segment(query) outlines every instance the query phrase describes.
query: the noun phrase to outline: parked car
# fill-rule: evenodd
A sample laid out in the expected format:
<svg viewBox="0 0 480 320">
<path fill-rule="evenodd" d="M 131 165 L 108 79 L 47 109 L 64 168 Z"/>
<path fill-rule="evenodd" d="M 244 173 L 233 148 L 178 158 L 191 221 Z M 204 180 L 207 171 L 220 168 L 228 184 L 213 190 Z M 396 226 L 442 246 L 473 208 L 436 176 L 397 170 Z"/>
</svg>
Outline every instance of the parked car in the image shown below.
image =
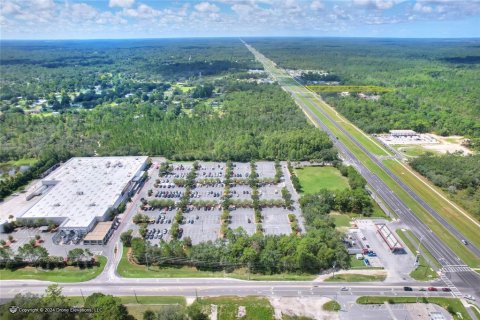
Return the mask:
<svg viewBox="0 0 480 320">
<path fill-rule="evenodd" d="M 466 299 L 474 301 L 476 300 L 474 296 L 470 295 L 466 295 L 464 296 L 465 298 Z"/>
</svg>

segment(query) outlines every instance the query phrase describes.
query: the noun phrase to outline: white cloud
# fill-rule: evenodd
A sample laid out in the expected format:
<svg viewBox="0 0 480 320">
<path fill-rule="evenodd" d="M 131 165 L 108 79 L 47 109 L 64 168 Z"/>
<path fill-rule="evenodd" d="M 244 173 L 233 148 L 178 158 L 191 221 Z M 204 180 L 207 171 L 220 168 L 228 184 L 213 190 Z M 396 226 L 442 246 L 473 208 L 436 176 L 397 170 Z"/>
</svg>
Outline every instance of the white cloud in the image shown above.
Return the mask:
<svg viewBox="0 0 480 320">
<path fill-rule="evenodd" d="M 402 1 L 400 0 L 353 0 L 353 3 L 358 6 L 374 9 L 381 10 L 389 9 Z"/>
<path fill-rule="evenodd" d="M 212 4 L 208 2 L 202 2 L 198 4 L 197 4 L 194 6 L 197 11 L 202 12 L 217 12 L 220 10 L 219 7 L 214 4 Z"/>
<path fill-rule="evenodd" d="M 91 6 L 84 3 L 76 3 L 71 5 L 71 13 L 73 17 L 80 19 L 91 19 L 95 18 L 98 14 L 97 10 Z"/>
<path fill-rule="evenodd" d="M 135 0 L 109 0 L 109 7 L 114 7 L 129 8 L 134 4 Z"/>
<path fill-rule="evenodd" d="M 11 1 L 0 1 L 0 12 L 4 15 L 8 15 L 13 14 L 20 13 L 21 9 L 21 7 L 17 4 Z"/>
<path fill-rule="evenodd" d="M 321 1 L 317 0 L 315 0 L 311 2 L 310 7 L 311 10 L 318 11 L 324 9 L 325 6 L 324 5 Z"/>
</svg>

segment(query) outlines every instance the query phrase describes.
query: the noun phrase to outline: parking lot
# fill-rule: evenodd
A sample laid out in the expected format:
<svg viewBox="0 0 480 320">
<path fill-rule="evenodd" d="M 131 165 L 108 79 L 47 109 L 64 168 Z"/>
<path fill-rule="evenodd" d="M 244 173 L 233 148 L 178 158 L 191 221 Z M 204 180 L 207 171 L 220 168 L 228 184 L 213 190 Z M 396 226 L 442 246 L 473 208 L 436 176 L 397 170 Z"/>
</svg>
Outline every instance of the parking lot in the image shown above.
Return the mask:
<svg viewBox="0 0 480 320">
<path fill-rule="evenodd" d="M 232 177 L 235 178 L 248 178 L 249 175 L 251 171 L 250 163 L 233 162 L 232 165 L 232 172 L 233 170 Z"/>
<path fill-rule="evenodd" d="M 175 209 L 171 210 L 161 209 L 163 210 L 155 209 L 157 210 L 145 211 L 143 213 L 148 215 L 151 219 L 156 221 L 147 225 L 147 234 L 146 239 L 151 242 L 152 245 L 156 244 L 163 239 L 163 240 L 168 241 L 172 239 L 169 232 L 176 213 Z M 164 231 L 166 228 L 167 232 Z"/>
<path fill-rule="evenodd" d="M 218 201 L 219 203 L 224 191 L 223 183 L 219 183 L 212 186 L 208 185 L 204 186 L 197 186 L 191 190 L 190 200 L 215 200 L 218 204 Z"/>
<path fill-rule="evenodd" d="M 220 237 L 222 197 L 225 189 L 224 180 L 226 164 L 218 162 L 199 162 L 199 167 L 196 172 L 195 185 L 191 190 L 189 209 L 183 214 L 184 220 L 180 225 L 181 233 L 180 240 L 189 236 L 194 244 L 210 240 L 214 241 Z M 292 193 L 293 207 L 290 211 L 282 207 L 274 207 L 262 208 L 261 212 L 263 217 L 262 227 L 266 235 L 291 234 L 291 229 L 287 214 L 294 213 L 303 231 L 303 222 L 298 203 L 298 196 L 290 182 L 286 167 L 286 163 L 282 162 L 282 171 L 285 180 L 278 184 L 270 184 L 259 186 L 260 200 L 282 200 L 281 190 L 284 186 Z M 146 184 L 144 188 L 152 188 L 152 194 L 146 200 L 159 199 L 170 199 L 178 201 L 187 188 L 175 185 L 174 179 L 185 179 L 188 174 L 193 167 L 193 163 L 185 162 L 183 163 L 172 163 L 172 173 L 158 179 L 156 188 L 151 182 Z M 149 210 L 143 212 L 156 222 L 148 225 L 148 230 L 147 240 L 154 244 L 162 240 L 169 241 L 171 238 L 170 229 L 175 215 L 175 209 L 167 212 L 163 209 Z M 243 228 L 250 235 L 256 232 L 257 228 L 255 221 L 253 208 L 244 208 L 237 206 L 237 208 L 231 207 L 229 229 Z M 249 185 L 237 184 L 233 183 L 230 188 L 231 200 L 251 200 L 252 190 Z M 272 178 L 276 175 L 274 162 L 261 161 L 256 163 L 259 178 Z M 251 170 L 250 163 L 232 162 L 233 178 L 248 179 Z M 216 204 L 210 208 L 211 203 Z"/>
<path fill-rule="evenodd" d="M 52 238 L 55 233 L 47 232 L 42 232 L 37 228 L 19 228 L 10 234 L 0 233 L 0 239 L 7 241 L 9 235 L 13 236 L 13 241 L 9 247 L 15 252 L 17 252 L 18 248 L 22 246 L 32 240 L 38 234 L 41 238 L 39 244 L 47 250 L 50 256 L 66 256 L 69 251 L 75 248 L 79 248 L 88 249 L 94 254 L 100 254 L 104 248 L 104 246 L 96 245 L 83 245 L 83 241 L 79 241 L 79 243 L 74 245 L 66 245 L 60 244 L 58 245 L 54 243 Z"/>
<path fill-rule="evenodd" d="M 235 186 L 230 188 L 231 198 L 234 199 L 251 199 L 251 188 L 247 185 L 237 185 Z"/>
<path fill-rule="evenodd" d="M 282 195 L 281 191 L 284 186 L 285 185 L 281 183 L 279 184 L 270 184 L 262 186 L 258 188 L 260 196 L 263 199 L 282 199 Z"/>
<path fill-rule="evenodd" d="M 289 234 L 291 233 L 291 229 L 288 218 L 288 214 L 292 212 L 282 208 L 263 208 L 262 211 L 263 218 L 262 224 L 265 234 L 270 235 L 274 235 Z"/>
<path fill-rule="evenodd" d="M 201 179 L 206 178 L 204 179 L 213 178 L 218 178 L 223 179 L 225 172 L 226 165 L 224 163 L 216 162 L 200 162 L 200 167 L 197 171 L 197 179 Z"/>
<path fill-rule="evenodd" d="M 221 211 L 218 207 L 214 209 L 205 211 L 204 209 L 194 209 L 183 214 L 185 223 L 181 224 L 180 226 L 183 230 L 181 238 L 190 237 L 193 244 L 197 244 L 201 242 L 210 241 L 208 240 L 214 241 L 219 238 L 220 226 L 220 221 Z"/>
<path fill-rule="evenodd" d="M 240 227 L 242 228 L 250 235 L 254 234 L 256 230 L 256 227 L 253 209 L 249 208 L 238 208 L 231 211 L 229 216 L 231 217 L 229 227 L 234 230 Z"/>
<path fill-rule="evenodd" d="M 275 166 L 274 162 L 259 161 L 257 162 L 256 163 L 256 170 L 259 177 L 260 178 L 274 178 L 275 176 L 276 171 L 275 170 Z"/>
<path fill-rule="evenodd" d="M 387 281 L 404 281 L 409 279 L 409 274 L 414 268 L 415 257 L 409 253 L 400 254 L 398 253 L 392 253 L 388 246 L 378 233 L 376 228 L 375 223 L 385 223 L 391 226 L 391 224 L 384 220 L 359 219 L 355 221 L 358 229 L 351 229 L 351 233 L 349 235 L 353 237 L 350 241 L 354 240 L 357 245 L 365 247 L 369 250 L 375 252 L 376 256 L 365 256 L 372 267 L 383 267 L 388 273 Z M 392 232 L 394 232 L 393 227 L 391 228 Z"/>
</svg>

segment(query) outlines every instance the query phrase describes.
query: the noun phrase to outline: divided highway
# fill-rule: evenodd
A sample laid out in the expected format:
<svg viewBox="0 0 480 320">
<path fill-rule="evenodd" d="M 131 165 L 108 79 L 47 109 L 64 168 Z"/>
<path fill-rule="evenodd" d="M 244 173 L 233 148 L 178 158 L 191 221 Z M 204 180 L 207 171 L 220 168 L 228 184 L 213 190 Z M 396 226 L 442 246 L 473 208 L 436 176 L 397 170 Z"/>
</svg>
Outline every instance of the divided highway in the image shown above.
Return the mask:
<svg viewBox="0 0 480 320">
<path fill-rule="evenodd" d="M 462 239 L 461 234 L 451 226 L 446 221 L 387 168 L 356 139 L 314 102 L 319 98 L 300 84 L 291 84 L 294 80 L 286 73 L 278 68 L 268 59 L 248 44 L 244 44 L 264 66 L 265 70 L 271 74 L 279 83 L 285 91 L 289 92 L 300 107 L 310 120 L 328 134 L 346 161 L 354 165 L 367 181 L 372 188 L 412 231 L 418 238 L 422 239 L 422 243 L 440 263 L 446 272 L 450 272 L 452 267 L 460 267 L 456 273 L 448 273 L 451 279 L 444 277 L 443 279 L 449 285 L 457 288 L 464 292 L 473 293 L 478 296 L 480 295 L 480 275 L 466 266 L 455 253 L 438 238 L 387 185 L 387 184 L 365 166 L 355 155 L 330 129 L 325 122 L 329 122 L 357 147 L 367 155 L 369 159 L 383 170 L 411 196 L 431 214 L 435 217 L 450 231 L 458 238 Z M 480 257 L 480 249 L 471 248 L 475 255 Z"/>
</svg>

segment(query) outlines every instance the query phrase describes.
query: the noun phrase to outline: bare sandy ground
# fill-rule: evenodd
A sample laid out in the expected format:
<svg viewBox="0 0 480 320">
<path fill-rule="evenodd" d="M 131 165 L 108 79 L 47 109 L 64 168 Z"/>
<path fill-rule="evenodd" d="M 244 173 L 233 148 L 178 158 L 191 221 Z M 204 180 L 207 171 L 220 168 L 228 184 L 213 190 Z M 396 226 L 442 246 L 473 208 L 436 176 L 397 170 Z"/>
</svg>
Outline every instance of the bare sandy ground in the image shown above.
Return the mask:
<svg viewBox="0 0 480 320">
<path fill-rule="evenodd" d="M 472 151 L 465 147 L 461 145 L 461 141 L 464 137 L 456 136 L 452 136 L 444 137 L 433 134 L 427 134 L 433 137 L 442 143 L 436 144 L 426 144 L 421 146 L 424 148 L 430 150 L 436 151 L 442 153 L 447 153 L 447 152 L 451 153 L 459 151 L 463 152 L 466 155 L 472 154 Z"/>
<path fill-rule="evenodd" d="M 350 270 L 340 270 L 335 272 L 336 275 L 341 274 L 354 274 L 373 275 L 388 275 L 386 271 L 381 269 L 375 269 L 371 270 L 363 269 L 357 270 L 354 269 Z M 318 276 L 315 280 L 316 281 L 323 281 L 328 278 L 332 276 L 332 272 Z"/>
<path fill-rule="evenodd" d="M 275 310 L 275 319 L 282 319 L 282 315 L 299 316 L 306 316 L 314 319 L 331 320 L 339 320 L 339 315 L 335 312 L 330 312 L 322 310 L 322 305 L 331 300 L 323 297 L 271 297 L 269 300 Z"/>
</svg>

